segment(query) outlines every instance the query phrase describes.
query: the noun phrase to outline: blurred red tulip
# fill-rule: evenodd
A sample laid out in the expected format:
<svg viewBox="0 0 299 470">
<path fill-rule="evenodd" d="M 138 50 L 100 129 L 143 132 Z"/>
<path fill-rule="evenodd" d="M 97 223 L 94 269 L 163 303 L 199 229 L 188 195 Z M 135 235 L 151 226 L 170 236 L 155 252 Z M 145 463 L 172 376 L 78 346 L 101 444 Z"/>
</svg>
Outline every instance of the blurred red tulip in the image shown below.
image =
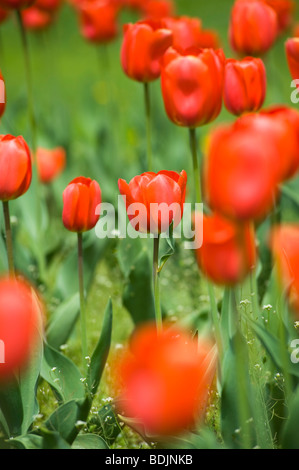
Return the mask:
<svg viewBox="0 0 299 470">
<path fill-rule="evenodd" d="M 144 1 L 144 6 L 142 8 L 143 10 L 143 14 L 148 18 L 153 18 L 157 19 L 162 18 L 173 16 L 175 12 L 174 3 L 170 0 L 149 0 L 145 2 Z"/>
<path fill-rule="evenodd" d="M 149 82 L 159 78 L 161 71 L 160 62 L 162 57 L 165 52 L 172 44 L 172 35 L 171 31 L 167 29 L 163 22 L 151 19 L 138 22 L 134 24 L 128 24 L 124 26 L 124 36 L 121 51 L 121 62 L 123 70 L 128 77 L 139 82 Z"/>
<path fill-rule="evenodd" d="M 227 219 L 216 213 L 210 215 L 198 215 L 195 217 L 202 217 L 203 235 L 203 243 L 201 247 L 196 250 L 196 256 L 199 267 L 208 278 L 215 283 L 221 285 L 234 285 L 244 280 L 254 267 L 256 262 L 256 251 L 255 234 L 252 224 L 248 223 L 238 223 Z"/>
<path fill-rule="evenodd" d="M 52 12 L 57 11 L 62 4 L 63 0 L 35 0 L 34 6 L 42 10 L 49 11 L 47 12 Z"/>
<path fill-rule="evenodd" d="M 6 107 L 6 88 L 4 79 L 2 74 L 0 71 L 0 118 L 2 117 L 5 111 Z"/>
<path fill-rule="evenodd" d="M 285 43 L 285 48 L 287 60 L 288 65 L 291 76 L 293 80 L 299 80 L 299 38 L 295 37 L 297 38 L 292 38 L 288 39 Z M 299 86 L 298 84 L 297 87 Z"/>
<path fill-rule="evenodd" d="M 246 130 L 249 132 L 270 138 L 275 145 L 279 156 L 277 160 L 277 153 L 273 154 L 272 164 L 277 174 L 278 181 L 282 182 L 291 178 L 295 175 L 298 170 L 299 164 L 299 112 L 295 109 L 285 106 L 272 106 L 255 114 L 250 114 L 243 116 L 236 121 L 235 127 Z"/>
<path fill-rule="evenodd" d="M 78 10 L 81 35 L 87 40 L 95 43 L 108 42 L 114 39 L 118 33 L 118 22 L 117 24 L 118 9 L 113 2 L 106 0 L 98 0 L 92 1 L 86 0 L 78 5 Z"/>
<path fill-rule="evenodd" d="M 99 219 L 99 216 L 97 212 L 97 208 L 101 202 L 101 190 L 99 185 L 96 181 L 89 178 L 79 177 L 71 181 L 65 189 L 63 193 L 63 210 L 62 217 L 64 226 L 71 231 L 81 233 L 90 230 L 95 227 L 96 224 Z"/>
<path fill-rule="evenodd" d="M 9 17 L 10 11 L 6 9 L 2 8 L 0 8 L 0 24 L 2 23 Z"/>
<path fill-rule="evenodd" d="M 222 101 L 225 57 L 222 50 L 204 49 L 193 49 L 181 51 L 170 48 L 165 54 L 162 61 L 161 84 L 162 93 L 165 109 L 169 119 L 177 125 L 192 128 L 203 125 L 212 121 L 219 115 L 222 107 Z"/>
<path fill-rule="evenodd" d="M 233 125 L 222 126 L 215 130 L 210 139 L 210 143 L 207 157 L 204 163 L 204 189 L 208 203 L 213 210 L 229 218 L 240 220 L 261 219 L 272 209 L 278 189 L 277 170 L 274 163 L 279 160 L 281 156 L 271 136 L 253 132 L 250 128 L 238 128 Z"/>
<path fill-rule="evenodd" d="M 279 30 L 281 32 L 285 31 L 291 24 L 293 20 L 295 9 L 295 2 L 292 0 L 262 0 L 269 6 L 274 9 L 277 15 Z"/>
<path fill-rule="evenodd" d="M 173 33 L 173 48 L 181 50 L 188 49 L 195 47 L 200 48 L 217 48 L 219 45 L 219 40 L 217 32 L 210 30 L 206 30 L 202 29 L 202 23 L 200 19 L 186 16 L 178 16 L 174 17 L 163 18 L 166 25 Z"/>
<path fill-rule="evenodd" d="M 0 384 L 8 381 L 17 373 L 26 368 L 30 360 L 34 348 L 42 337 L 42 333 L 44 318 L 44 311 L 42 303 L 33 287 L 24 280 L 15 278 L 3 277 L 0 280 Z"/>
<path fill-rule="evenodd" d="M 51 25 L 54 19 L 53 14 L 45 10 L 38 8 L 34 5 L 32 7 L 22 10 L 22 18 L 24 26 L 27 30 L 39 31 L 44 29 Z"/>
<path fill-rule="evenodd" d="M 266 70 L 263 61 L 259 58 L 246 57 L 242 60 L 229 59 L 226 61 L 224 81 L 224 103 L 228 111 L 237 116 L 247 112 L 258 111 L 264 103 L 266 92 Z"/>
<path fill-rule="evenodd" d="M 36 0 L 0 0 L 0 8 L 6 9 L 10 9 L 21 10 L 21 9 L 30 7 L 34 2 Z"/>
<path fill-rule="evenodd" d="M 66 163 L 66 153 L 63 147 L 57 147 L 53 149 L 46 149 L 41 147 L 37 149 L 36 155 L 36 159 L 40 181 L 46 184 L 49 183 L 53 180 L 64 170 Z"/>
<path fill-rule="evenodd" d="M 130 418 L 135 419 L 147 435 L 172 435 L 180 433 L 186 430 L 203 419 L 216 372 L 217 356 L 215 349 L 208 341 L 200 338 L 195 340 L 186 332 L 177 328 L 164 329 L 164 331 L 157 335 L 156 326 L 149 324 L 138 328 L 133 335 L 129 348 L 115 365 L 116 376 L 115 380 L 121 396 L 121 408 L 119 412 Z"/>
<path fill-rule="evenodd" d="M 11 135 L 0 135 L 0 201 L 6 201 L 15 199 L 24 194 L 28 189 L 30 185 L 32 176 L 32 172 L 31 157 L 29 148 L 22 136 L 15 137 Z"/>
<path fill-rule="evenodd" d="M 273 255 L 278 277 L 278 280 L 281 286 L 288 298 L 289 303 L 298 319 L 299 317 L 299 226 L 295 224 L 284 224 L 273 229 L 270 238 L 270 245 Z"/>
<path fill-rule="evenodd" d="M 229 31 L 229 36 L 231 47 L 238 53 L 252 56 L 261 55 L 268 51 L 274 43 L 277 37 L 278 31 L 278 22 L 276 12 L 270 7 L 262 1 L 256 0 L 236 0 L 231 12 Z"/>
<path fill-rule="evenodd" d="M 157 173 L 149 172 L 136 176 L 131 180 L 129 184 L 123 179 L 119 179 L 118 184 L 121 195 L 126 197 L 125 201 L 129 220 L 135 230 L 144 233 L 151 233 L 156 234 L 167 231 L 173 220 L 175 227 L 179 223 L 183 214 L 183 209 L 185 198 L 187 179 L 187 175 L 184 170 L 179 174 L 172 171 L 161 171 Z"/>
</svg>

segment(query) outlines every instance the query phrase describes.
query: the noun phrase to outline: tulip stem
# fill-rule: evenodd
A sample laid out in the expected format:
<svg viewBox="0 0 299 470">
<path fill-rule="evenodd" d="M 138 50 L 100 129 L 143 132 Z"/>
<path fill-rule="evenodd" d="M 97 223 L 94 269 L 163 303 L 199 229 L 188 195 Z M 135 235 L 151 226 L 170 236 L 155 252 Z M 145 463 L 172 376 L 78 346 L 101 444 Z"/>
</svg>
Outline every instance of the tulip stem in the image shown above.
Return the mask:
<svg viewBox="0 0 299 470">
<path fill-rule="evenodd" d="M 83 364 L 86 364 L 87 356 L 87 343 L 86 324 L 85 301 L 84 287 L 83 264 L 83 240 L 82 233 L 77 233 L 78 249 L 78 274 L 79 284 L 80 306 L 80 311 L 81 331 L 82 353 L 82 358 Z"/>
<path fill-rule="evenodd" d="M 159 263 L 159 247 L 160 235 L 154 236 L 153 264 L 153 282 L 154 294 L 155 312 L 156 324 L 158 333 L 162 332 L 162 317 L 160 301 L 159 278 L 160 274 Z"/>
<path fill-rule="evenodd" d="M 31 70 L 30 63 L 29 50 L 27 36 L 23 21 L 21 11 L 16 9 L 16 13 L 20 32 L 22 42 L 25 64 L 25 68 L 27 88 L 28 98 L 28 109 L 31 128 L 32 140 L 32 150 L 35 155 L 36 149 L 36 122 L 34 113 L 33 100 L 33 92 Z"/>
<path fill-rule="evenodd" d="M 145 105 L 146 123 L 147 145 L 147 171 L 152 171 L 152 158 L 151 137 L 151 113 L 150 96 L 150 92 L 149 83 L 145 82 L 144 85 L 144 93 Z"/>
<path fill-rule="evenodd" d="M 12 238 L 12 234 L 10 220 L 9 202 L 7 201 L 3 201 L 3 209 L 5 225 L 6 239 L 7 256 L 8 260 L 8 266 L 10 275 L 14 275 L 15 270 L 14 268 L 13 247 Z"/>
<path fill-rule="evenodd" d="M 193 165 L 194 187 L 195 191 L 196 203 L 202 203 L 201 185 L 200 178 L 200 174 L 198 160 L 197 149 L 196 132 L 195 128 L 189 128 L 190 146 L 191 150 Z"/>
</svg>

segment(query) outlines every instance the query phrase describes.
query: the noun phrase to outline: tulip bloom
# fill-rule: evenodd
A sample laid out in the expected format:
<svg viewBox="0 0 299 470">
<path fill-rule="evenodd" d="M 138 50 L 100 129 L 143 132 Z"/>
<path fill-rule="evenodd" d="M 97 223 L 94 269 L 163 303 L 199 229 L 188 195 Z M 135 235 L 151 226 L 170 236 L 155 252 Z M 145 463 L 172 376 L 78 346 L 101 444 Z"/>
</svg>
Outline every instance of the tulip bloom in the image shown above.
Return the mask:
<svg viewBox="0 0 299 470">
<path fill-rule="evenodd" d="M 177 328 L 166 329 L 158 335 L 154 326 L 150 324 L 138 328 L 132 337 L 129 350 L 125 351 L 120 359 L 113 368 L 116 372 L 116 386 L 120 390 L 121 406 L 120 412 L 124 413 L 125 417 L 136 419 L 146 435 L 173 435 L 185 431 L 203 418 L 212 384 L 216 372 L 217 356 L 213 347 L 209 342 L 203 339 L 195 340 L 186 332 Z"/>
<path fill-rule="evenodd" d="M 64 170 L 66 162 L 66 152 L 62 147 L 58 147 L 50 150 L 41 147 L 37 149 L 36 158 L 39 176 L 41 182 L 45 184 L 50 183 L 54 179 Z"/>
<path fill-rule="evenodd" d="M 137 23 L 124 25 L 124 36 L 121 49 L 121 62 L 123 70 L 128 77 L 134 80 L 145 83 L 153 81 L 159 78 L 161 71 L 160 62 L 162 57 L 165 52 L 172 44 L 172 34 L 161 21 L 150 19 L 151 20 L 138 21 Z"/>
<path fill-rule="evenodd" d="M 204 183 L 207 201 L 212 209 L 226 217 L 240 220 L 261 219 L 272 209 L 277 193 L 277 170 L 272 162 L 279 161 L 281 156 L 271 136 L 254 133 L 249 129 L 240 129 L 229 125 L 220 127 L 212 134 L 207 157 L 204 166 Z"/>
<path fill-rule="evenodd" d="M 291 38 L 286 41 L 285 46 L 287 61 L 290 73 L 293 80 L 299 79 L 299 38 L 295 37 L 297 38 Z"/>
<path fill-rule="evenodd" d="M 32 177 L 32 172 L 31 157 L 29 148 L 22 136 L 16 137 L 9 135 L 0 135 L 0 200 L 3 201 L 13 200 L 24 194 L 28 189 L 30 185 Z"/>
<path fill-rule="evenodd" d="M 124 179 L 119 179 L 118 184 L 121 195 L 125 197 L 125 202 L 129 219 L 134 229 L 140 232 L 158 234 L 166 231 L 172 222 L 177 226 L 182 217 L 185 198 L 187 179 L 187 175 L 184 170 L 179 174 L 172 171 L 161 171 L 157 173 L 147 172 L 134 177 L 129 184 Z"/>
<path fill-rule="evenodd" d="M 118 33 L 118 26 L 117 22 L 118 8 L 115 4 L 108 0 L 97 0 L 93 2 L 87 0 L 79 4 L 78 10 L 81 34 L 85 38 L 90 41 L 95 43 L 108 42 L 114 39 Z"/>
<path fill-rule="evenodd" d="M 200 19 L 186 16 L 179 16 L 175 17 L 169 17 L 164 19 L 165 24 L 173 32 L 173 42 L 172 47 L 176 49 L 183 50 L 189 49 L 194 47 L 201 48 L 214 48 L 218 47 L 219 41 L 217 33 L 211 30 L 206 30 L 202 29 L 202 23 Z"/>
<path fill-rule="evenodd" d="M 63 210 L 62 217 L 64 226 L 70 231 L 80 233 L 90 230 L 94 228 L 99 218 L 99 216 L 96 209 L 101 202 L 101 190 L 99 185 L 96 181 L 83 177 L 78 177 L 71 181 L 65 189 L 63 193 Z"/>
<path fill-rule="evenodd" d="M 161 77 L 161 88 L 165 109 L 169 119 L 177 125 L 192 128 L 203 125 L 212 121 L 219 115 L 222 107 L 222 101 L 224 70 L 224 66 L 225 58 L 222 50 L 204 49 L 197 49 L 184 51 L 180 51 L 170 48 L 163 57 Z"/>
<path fill-rule="evenodd" d="M 31 7 L 23 10 L 21 14 L 22 14 L 22 18 L 24 26 L 27 30 L 38 31 L 43 30 L 52 24 L 54 18 L 52 14 L 39 8 L 38 9 L 35 5 Z"/>
<path fill-rule="evenodd" d="M 242 60 L 228 59 L 226 62 L 224 80 L 224 103 L 228 111 L 237 116 L 247 112 L 256 111 L 260 109 L 264 102 L 266 93 L 266 72 L 264 64 L 262 60 L 258 58 L 247 57 Z"/>
<path fill-rule="evenodd" d="M 172 1 L 168 0 L 149 0 L 145 2 L 144 1 L 143 12 L 146 18 L 151 18 L 160 19 L 171 16 L 174 14 L 174 5 Z"/>
<path fill-rule="evenodd" d="M 274 43 L 278 34 L 278 22 L 276 12 L 269 6 L 263 2 L 258 0 L 237 0 L 232 8 L 229 29 L 229 38 L 231 46 L 238 53 L 252 56 L 261 55 L 268 51 Z"/>
<path fill-rule="evenodd" d="M 44 313 L 42 304 L 38 296 L 33 287 L 23 280 L 9 277 L 2 277 L 0 280 L 0 383 L 10 380 L 14 374 L 22 370 L 27 366 L 34 348 L 38 340 L 42 338 L 42 330 L 44 318 Z"/>
<path fill-rule="evenodd" d="M 292 23 L 295 10 L 295 2 L 292 0 L 263 0 L 265 3 L 275 10 L 277 17 L 278 22 L 279 32 L 285 31 Z"/>
<path fill-rule="evenodd" d="M 241 224 L 227 219 L 216 213 L 209 215 L 203 215 L 203 242 L 201 247 L 196 250 L 196 256 L 199 267 L 210 280 L 217 284 L 230 286 L 235 285 L 245 279 L 255 266 L 256 260 L 255 234 L 252 225 L 248 223 Z"/>
<path fill-rule="evenodd" d="M 296 316 L 299 318 L 299 226 L 295 224 L 284 224 L 273 229 L 270 238 L 270 245 L 276 265 L 278 280 L 282 288 L 285 292 L 288 298 L 288 301 Z"/>
</svg>

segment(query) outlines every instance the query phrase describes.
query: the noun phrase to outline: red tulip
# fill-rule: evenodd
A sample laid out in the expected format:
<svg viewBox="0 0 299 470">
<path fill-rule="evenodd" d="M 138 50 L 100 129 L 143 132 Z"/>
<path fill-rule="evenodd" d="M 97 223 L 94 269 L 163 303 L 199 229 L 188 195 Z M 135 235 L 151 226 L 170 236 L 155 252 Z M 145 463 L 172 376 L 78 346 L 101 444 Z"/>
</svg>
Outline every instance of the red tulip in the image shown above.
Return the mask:
<svg viewBox="0 0 299 470">
<path fill-rule="evenodd" d="M 263 110 L 259 113 L 243 116 L 236 121 L 235 126 L 243 129 L 254 134 L 259 134 L 271 139 L 278 151 L 278 159 L 276 151 L 273 155 L 272 164 L 274 169 L 276 169 L 277 177 L 278 181 L 282 182 L 289 179 L 294 176 L 298 169 L 299 165 L 299 112 L 292 108 L 285 106 L 273 106 Z"/>
<path fill-rule="evenodd" d="M 186 190 L 187 175 L 184 170 L 179 174 L 172 171 L 161 171 L 157 173 L 149 172 L 136 176 L 131 180 L 129 184 L 123 179 L 119 179 L 118 184 L 121 195 L 125 196 L 125 200 L 128 216 L 131 223 L 136 230 L 143 233 L 156 233 L 166 232 L 173 220 L 175 227 L 180 221 L 182 216 Z M 137 211 L 138 217 L 136 215 Z"/>
<path fill-rule="evenodd" d="M 258 58 L 247 57 L 242 60 L 228 59 L 226 62 L 224 84 L 224 103 L 227 109 L 233 114 L 238 116 L 246 112 L 256 111 L 260 109 L 264 102 L 266 93 L 266 70 L 263 61 Z"/>
<path fill-rule="evenodd" d="M 37 149 L 36 157 L 39 177 L 42 182 L 46 184 L 50 182 L 54 179 L 64 170 L 66 162 L 66 152 L 62 147 L 58 147 L 50 150 L 41 147 Z"/>
<path fill-rule="evenodd" d="M 81 233 L 90 230 L 95 227 L 96 224 L 99 219 L 97 208 L 101 202 L 101 190 L 99 185 L 96 181 L 83 177 L 78 177 L 71 181 L 65 189 L 63 193 L 63 210 L 62 217 L 64 226 L 71 231 Z"/>
<path fill-rule="evenodd" d="M 181 51 L 170 48 L 163 57 L 161 77 L 161 86 L 165 109 L 168 116 L 171 121 L 178 125 L 193 128 L 203 125 L 212 121 L 219 115 L 222 107 L 223 80 L 224 74 L 224 66 L 225 58 L 222 50 L 204 49 L 198 49 Z"/>
<path fill-rule="evenodd" d="M 201 338 L 196 340 L 183 330 L 176 328 L 166 329 L 157 336 L 156 327 L 150 324 L 138 328 L 133 335 L 129 350 L 125 351 L 114 367 L 116 374 L 116 385 L 120 391 L 121 403 L 121 411 L 126 417 L 135 419 L 147 435 L 171 435 L 179 433 L 189 428 L 197 423 L 199 419 L 203 419 L 216 370 L 217 359 L 215 351 L 209 342 Z"/>
<path fill-rule="evenodd" d="M 32 172 L 31 157 L 29 148 L 22 136 L 16 137 L 9 135 L 0 135 L 0 201 L 6 201 L 15 199 L 24 194 L 28 189 L 30 185 L 32 176 Z"/>
<path fill-rule="evenodd" d="M 263 217 L 272 209 L 277 193 L 277 170 L 273 162 L 278 161 L 281 157 L 273 139 L 269 136 L 253 132 L 250 128 L 238 129 L 235 125 L 219 127 L 212 135 L 207 156 L 204 166 L 204 187 L 207 199 L 211 208 L 227 217 L 242 220 L 259 219 Z"/>
<path fill-rule="evenodd" d="M 149 82 L 158 79 L 161 72 L 160 61 L 164 53 L 172 45 L 172 33 L 165 27 L 164 23 L 158 20 L 146 20 L 131 24 L 124 25 L 124 36 L 121 51 L 121 61 L 122 67 L 127 76 L 132 79 L 141 82 Z"/>
<path fill-rule="evenodd" d="M 299 239 L 299 226 L 296 224 L 284 224 L 277 227 L 271 232 L 270 240 L 270 244 L 274 259 L 278 276 L 278 280 L 282 288 L 287 295 L 289 303 L 295 314 L 299 319 Z"/>
<path fill-rule="evenodd" d="M 201 48 L 215 48 L 219 46 L 219 41 L 217 33 L 211 30 L 206 30 L 202 29 L 202 23 L 200 19 L 186 16 L 178 16 L 176 17 L 169 17 L 164 19 L 165 24 L 173 32 L 173 42 L 172 47 L 180 50 L 189 49 L 194 47 Z"/>
<path fill-rule="evenodd" d="M 299 79 L 299 38 L 295 37 L 297 38 L 291 38 L 286 41 L 285 46 L 287 61 L 290 73 L 293 80 Z"/>
<path fill-rule="evenodd" d="M 34 288 L 22 279 L 3 277 L 0 280 L 0 383 L 10 380 L 14 374 L 27 367 L 37 341 L 42 337 L 42 330 L 44 318 L 44 313 L 42 304 Z"/>
<path fill-rule="evenodd" d="M 36 0 L 0 0 L 0 8 L 7 9 L 12 9 L 19 10 L 21 9 L 30 7 L 34 2 Z"/>
<path fill-rule="evenodd" d="M 276 13 L 273 9 L 263 2 L 258 0 L 237 0 L 232 8 L 230 21 L 229 36 L 231 47 L 237 52 L 241 54 L 250 55 L 254 56 L 263 54 L 269 50 L 276 40 L 278 32 L 278 22 Z"/>
<path fill-rule="evenodd" d="M 78 9 L 80 28 L 82 36 L 88 40 L 95 43 L 102 42 L 108 42 L 114 39 L 118 33 L 118 26 L 117 21 L 118 9 L 115 4 L 108 0 L 96 0 L 92 2 L 87 0 L 79 4 Z"/>
<path fill-rule="evenodd" d="M 168 0 L 149 0 L 144 3 L 143 10 L 144 15 L 148 18 L 152 18 L 159 19 L 174 15 L 174 5 L 172 1 Z"/>
<path fill-rule="evenodd" d="M 203 215 L 202 221 L 203 231 L 203 242 L 201 247 L 196 250 L 197 261 L 200 268 L 208 278 L 216 284 L 225 285 L 234 285 L 244 280 L 254 267 L 256 262 L 256 257 L 255 234 L 251 224 L 248 223 L 242 224 L 227 219 L 216 213 L 211 215 Z"/>
<path fill-rule="evenodd" d="M 4 22 L 9 16 L 10 13 L 9 10 L 2 8 L 0 8 L 0 24 Z"/>
<path fill-rule="evenodd" d="M 6 88 L 4 79 L 1 72 L 0 73 L 0 118 L 2 117 L 5 111 L 6 107 Z"/>
<path fill-rule="evenodd" d="M 24 27 L 29 30 L 38 31 L 42 30 L 46 28 L 52 24 L 54 17 L 50 12 L 37 8 L 35 5 L 22 11 L 22 16 Z"/>
<path fill-rule="evenodd" d="M 279 31 L 282 32 L 288 28 L 291 24 L 293 20 L 293 16 L 295 11 L 295 2 L 292 0 L 263 0 L 266 4 L 273 8 L 277 15 Z"/>
</svg>

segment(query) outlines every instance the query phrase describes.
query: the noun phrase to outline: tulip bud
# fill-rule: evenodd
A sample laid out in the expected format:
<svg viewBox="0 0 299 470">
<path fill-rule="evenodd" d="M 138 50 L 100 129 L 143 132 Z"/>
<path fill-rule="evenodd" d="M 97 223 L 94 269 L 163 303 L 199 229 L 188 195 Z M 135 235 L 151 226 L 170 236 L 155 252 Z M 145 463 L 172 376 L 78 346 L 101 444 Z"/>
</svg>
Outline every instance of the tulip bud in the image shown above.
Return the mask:
<svg viewBox="0 0 299 470">
<path fill-rule="evenodd" d="M 63 193 L 63 210 L 62 217 L 64 226 L 71 231 L 81 233 L 90 230 L 95 227 L 96 223 L 100 219 L 96 209 L 101 202 L 101 190 L 99 185 L 96 181 L 83 177 L 78 177 L 71 181 L 65 189 Z"/>
<path fill-rule="evenodd" d="M 134 177 L 129 184 L 124 180 L 120 178 L 118 184 L 121 195 L 125 197 L 125 201 L 129 220 L 135 230 L 144 233 L 151 233 L 156 234 L 166 232 L 172 222 L 177 226 L 182 217 L 186 191 L 187 175 L 184 169 L 180 174 L 170 171 L 161 171 L 156 174 L 152 172 L 148 172 Z"/>
<path fill-rule="evenodd" d="M 177 125 L 192 128 L 212 122 L 220 113 L 222 106 L 224 67 L 225 58 L 222 50 L 204 49 L 198 49 L 181 51 L 170 48 L 163 57 L 161 77 L 161 88 L 165 109 L 169 119 Z"/>
<path fill-rule="evenodd" d="M 264 64 L 261 59 L 248 57 L 241 60 L 229 59 L 226 61 L 224 81 L 224 103 L 228 111 L 237 116 L 246 112 L 257 111 L 260 109 L 264 102 L 266 93 L 266 72 Z"/>
<path fill-rule="evenodd" d="M 210 280 L 217 284 L 231 286 L 243 281 L 255 266 L 256 256 L 255 235 L 251 224 L 247 223 L 239 223 L 229 220 L 218 214 L 215 213 L 211 215 L 195 216 L 202 217 L 203 235 L 203 242 L 201 247 L 196 250 L 196 256 L 199 267 Z"/>
<path fill-rule="evenodd" d="M 124 351 L 112 367 L 115 373 L 115 387 L 119 392 L 120 412 L 127 418 L 135 419 L 145 434 L 154 436 L 173 435 L 185 431 L 203 420 L 216 372 L 217 360 L 217 353 L 213 345 L 209 341 L 202 338 L 194 339 L 186 331 L 176 328 L 164 329 L 158 336 L 155 326 L 149 324 L 137 328 L 131 340 L 130 348 Z"/>
<path fill-rule="evenodd" d="M 231 12 L 229 31 L 229 36 L 231 47 L 238 53 L 252 56 L 261 55 L 268 51 L 274 43 L 278 34 L 278 22 L 276 12 L 269 6 L 263 2 L 258 0 L 236 0 Z"/>
<path fill-rule="evenodd" d="M 171 31 L 167 29 L 163 22 L 151 19 L 138 22 L 134 24 L 128 24 L 124 26 L 124 36 L 121 51 L 121 62 L 123 70 L 128 77 L 139 82 L 148 82 L 153 81 L 159 78 L 161 71 L 160 62 L 162 57 L 165 52 L 172 44 L 172 35 Z"/>
<path fill-rule="evenodd" d="M 299 38 L 295 37 L 297 38 L 291 38 L 286 41 L 285 46 L 287 61 L 290 73 L 293 80 L 299 80 Z M 297 86 L 298 88 L 298 83 Z"/>
<path fill-rule="evenodd" d="M 0 201 L 6 201 L 15 199 L 24 194 L 28 189 L 30 185 L 32 177 L 32 172 L 31 157 L 29 148 L 22 136 L 16 137 L 9 135 L 0 135 Z"/>
<path fill-rule="evenodd" d="M 50 183 L 54 179 L 64 170 L 66 162 L 66 152 L 62 147 L 58 147 L 50 150 L 41 147 L 37 149 L 36 158 L 39 176 L 41 182 L 45 184 Z"/>
<path fill-rule="evenodd" d="M 44 317 L 43 306 L 36 292 L 31 285 L 21 279 L 4 277 L 0 279 L 0 383 L 10 380 L 15 373 L 18 373 L 26 367 L 39 338 L 42 338 L 42 332 Z"/>
</svg>

